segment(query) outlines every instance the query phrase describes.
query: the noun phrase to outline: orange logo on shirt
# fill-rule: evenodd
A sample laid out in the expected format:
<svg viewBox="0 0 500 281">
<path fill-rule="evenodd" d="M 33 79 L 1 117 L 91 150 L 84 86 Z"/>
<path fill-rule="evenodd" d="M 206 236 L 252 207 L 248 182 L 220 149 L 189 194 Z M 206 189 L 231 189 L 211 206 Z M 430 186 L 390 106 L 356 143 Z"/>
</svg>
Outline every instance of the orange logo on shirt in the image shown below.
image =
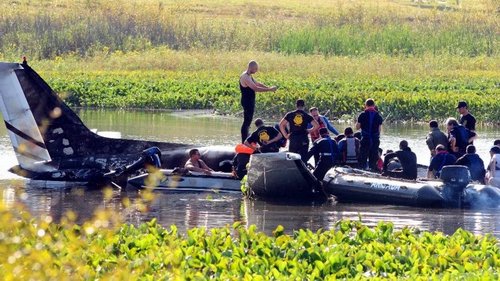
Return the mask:
<svg viewBox="0 0 500 281">
<path fill-rule="evenodd" d="M 297 126 L 301 126 L 303 122 L 303 116 L 300 114 L 296 114 L 294 118 L 293 119 L 294 125 Z"/>
<path fill-rule="evenodd" d="M 266 130 L 264 130 L 260 132 L 259 135 L 260 142 L 266 142 L 270 140 L 270 137 Z"/>
</svg>

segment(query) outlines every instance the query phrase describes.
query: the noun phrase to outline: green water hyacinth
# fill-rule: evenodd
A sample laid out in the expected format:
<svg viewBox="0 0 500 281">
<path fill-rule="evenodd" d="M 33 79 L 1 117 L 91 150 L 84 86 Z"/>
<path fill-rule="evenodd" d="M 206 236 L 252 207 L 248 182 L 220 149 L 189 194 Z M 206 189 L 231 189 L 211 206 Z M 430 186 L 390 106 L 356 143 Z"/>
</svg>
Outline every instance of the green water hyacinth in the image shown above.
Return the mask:
<svg viewBox="0 0 500 281">
<path fill-rule="evenodd" d="M 79 225 L 74 223 L 71 213 L 56 224 L 49 217 L 34 220 L 28 213 L 21 210 L 0 208 L 0 274 L 3 280 L 155 280 L 294 280 L 379 279 L 400 280 L 499 280 L 500 250 L 497 239 L 490 235 L 479 236 L 460 229 L 450 236 L 441 233 L 423 232 L 410 228 L 395 231 L 391 223 L 382 222 L 372 229 L 357 221 L 339 221 L 333 230 L 314 231 L 302 229 L 289 234 L 279 225 L 270 236 L 258 231 L 255 225 L 247 227 L 239 221 L 230 226 L 212 229 L 198 228 L 190 229 L 181 234 L 174 225 L 165 229 L 154 220 L 137 226 L 119 223 L 113 220 L 113 215 L 104 211 L 96 214 L 94 219 Z"/>
<path fill-rule="evenodd" d="M 405 120 L 427 121 L 431 119 L 443 120 L 450 116 L 456 116 L 456 103 L 460 100 L 466 100 L 478 120 L 486 122 L 500 122 L 500 91 L 495 77 L 470 77 L 449 81 L 445 78 L 414 78 L 410 79 L 354 77 L 355 78 L 309 77 L 292 79 L 284 74 L 272 74 L 273 80 L 266 83 L 280 85 L 280 89 L 276 93 L 257 96 L 256 107 L 258 116 L 279 118 L 292 107 L 297 98 L 304 98 L 309 106 L 321 105 L 321 109 L 338 118 L 347 119 L 357 116 L 362 109 L 364 101 L 370 97 L 375 99 L 380 110 L 386 120 L 400 121 Z M 107 108 L 190 109 L 212 109 L 220 114 L 241 114 L 240 93 L 236 85 L 237 77 L 233 73 L 221 75 L 213 75 L 206 72 L 120 71 L 122 72 L 48 73 L 47 82 L 72 106 Z"/>
</svg>

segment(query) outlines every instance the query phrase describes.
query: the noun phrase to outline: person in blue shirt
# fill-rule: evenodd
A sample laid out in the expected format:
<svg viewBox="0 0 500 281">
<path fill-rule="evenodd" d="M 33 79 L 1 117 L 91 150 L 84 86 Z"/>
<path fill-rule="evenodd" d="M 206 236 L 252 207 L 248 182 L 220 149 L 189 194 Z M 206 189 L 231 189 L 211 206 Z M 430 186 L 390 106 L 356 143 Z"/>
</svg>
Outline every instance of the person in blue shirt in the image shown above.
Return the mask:
<svg viewBox="0 0 500 281">
<path fill-rule="evenodd" d="M 444 145 L 439 144 L 436 148 L 436 155 L 432 159 L 428 169 L 428 178 L 431 179 L 439 178 L 440 174 L 441 171 L 443 167 L 449 165 L 453 165 L 455 164 L 457 159 L 453 154 L 449 153 L 448 152 Z"/>
<path fill-rule="evenodd" d="M 337 144 L 335 140 L 331 139 L 326 128 L 322 128 L 319 130 L 321 138 L 317 140 L 307 154 L 305 158 L 307 162 L 311 157 L 316 155 L 319 160 L 316 164 L 313 174 L 317 179 L 321 181 L 324 177 L 328 170 L 332 168 L 337 162 L 338 157 L 339 153 Z"/>
<path fill-rule="evenodd" d="M 319 129 L 321 128 L 326 128 L 335 135 L 338 137 L 339 133 L 335 127 L 330 123 L 327 117 L 319 114 L 319 111 L 317 107 L 312 107 L 309 111 L 311 116 L 317 121 L 319 125 L 318 129 L 310 132 L 311 141 L 313 142 L 320 138 Z M 312 128 L 312 124 L 308 124 L 308 129 Z"/>
</svg>

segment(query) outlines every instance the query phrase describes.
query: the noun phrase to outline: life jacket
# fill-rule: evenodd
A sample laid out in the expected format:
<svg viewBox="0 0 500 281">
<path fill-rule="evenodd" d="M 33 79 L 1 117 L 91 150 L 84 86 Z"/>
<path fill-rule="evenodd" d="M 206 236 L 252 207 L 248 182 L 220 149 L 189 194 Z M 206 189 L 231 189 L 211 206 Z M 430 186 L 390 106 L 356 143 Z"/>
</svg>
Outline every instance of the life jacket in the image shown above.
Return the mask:
<svg viewBox="0 0 500 281">
<path fill-rule="evenodd" d="M 368 116 L 368 128 L 363 128 L 361 132 L 363 137 L 370 139 L 377 138 L 381 135 L 377 127 L 375 130 L 373 127 L 374 120 L 378 113 L 375 109 L 374 107 L 370 107 L 365 110 L 365 112 Z"/>
<path fill-rule="evenodd" d="M 326 126 L 325 121 L 324 123 L 321 116 L 320 116 L 317 121 L 319 125 L 318 129 L 314 131 L 310 132 L 310 134 L 312 141 L 314 141 L 320 138 L 319 131 L 322 128 L 326 128 Z"/>
<path fill-rule="evenodd" d="M 358 146 L 356 142 L 356 138 L 352 137 L 346 137 L 345 140 L 345 145 L 343 149 L 343 159 L 346 164 L 354 164 L 358 163 L 357 146 Z"/>
<path fill-rule="evenodd" d="M 239 154 L 239 153 L 246 154 L 253 154 L 255 150 L 245 145 L 240 143 L 241 144 L 236 145 L 235 150 L 235 152 Z"/>
</svg>

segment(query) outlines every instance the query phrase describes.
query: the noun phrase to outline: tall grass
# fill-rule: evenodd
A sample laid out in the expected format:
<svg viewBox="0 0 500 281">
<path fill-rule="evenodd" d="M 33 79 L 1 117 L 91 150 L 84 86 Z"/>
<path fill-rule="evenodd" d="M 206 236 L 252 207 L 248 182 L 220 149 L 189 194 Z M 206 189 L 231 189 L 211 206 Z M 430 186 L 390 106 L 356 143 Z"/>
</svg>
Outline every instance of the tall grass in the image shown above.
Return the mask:
<svg viewBox="0 0 500 281">
<path fill-rule="evenodd" d="M 181 2 L 157 0 L 116 1 L 86 0 L 75 1 L 65 0 L 7 0 L 0 3 L 0 51 L 6 55 L 26 54 L 34 58 L 51 58 L 64 54 L 72 53 L 82 56 L 91 56 L 102 50 L 139 51 L 161 46 L 176 50 L 194 49 L 236 51 L 246 50 L 275 51 L 288 53 L 355 56 L 371 54 L 403 55 L 420 56 L 425 54 L 438 55 L 448 54 L 466 57 L 479 56 L 497 56 L 500 30 L 496 10 L 499 4 L 489 0 L 465 1 L 460 7 L 455 4 L 422 6 L 405 0 L 393 1 L 337 1 L 315 0 L 307 4 L 303 2 L 279 0 L 272 3 L 262 0 L 248 1 L 204 1 L 190 0 Z"/>
</svg>

